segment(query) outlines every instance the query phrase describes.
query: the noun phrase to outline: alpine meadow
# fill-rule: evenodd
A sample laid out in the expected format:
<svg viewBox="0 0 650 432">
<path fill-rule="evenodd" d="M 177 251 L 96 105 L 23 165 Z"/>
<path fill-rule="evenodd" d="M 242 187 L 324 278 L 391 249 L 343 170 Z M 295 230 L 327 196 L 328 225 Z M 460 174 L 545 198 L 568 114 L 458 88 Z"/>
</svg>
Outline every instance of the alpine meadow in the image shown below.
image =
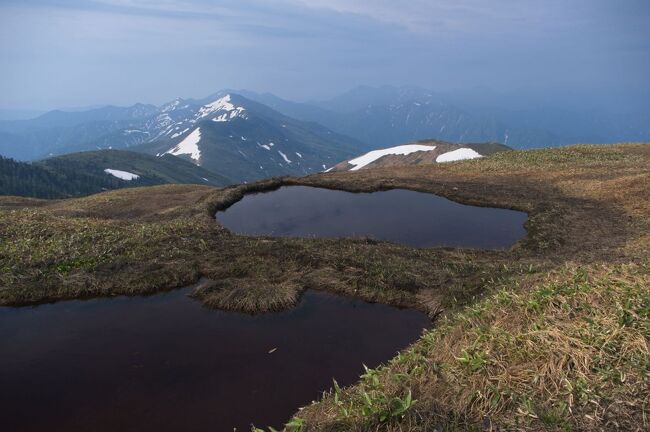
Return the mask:
<svg viewBox="0 0 650 432">
<path fill-rule="evenodd" d="M 0 315 L 0 429 L 9 432 L 221 431 L 243 432 L 650 431 L 650 31 L 650 3 L 644 0 L 485 1 L 217 0 L 7 0 L 0 3 Z"/>
</svg>

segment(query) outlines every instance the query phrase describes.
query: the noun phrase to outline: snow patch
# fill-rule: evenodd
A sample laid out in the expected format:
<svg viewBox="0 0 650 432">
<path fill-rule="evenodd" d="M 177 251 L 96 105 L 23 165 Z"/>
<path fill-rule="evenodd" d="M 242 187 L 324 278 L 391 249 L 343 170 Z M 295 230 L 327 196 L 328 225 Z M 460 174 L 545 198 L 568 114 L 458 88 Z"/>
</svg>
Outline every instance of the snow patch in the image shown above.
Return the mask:
<svg viewBox="0 0 650 432">
<path fill-rule="evenodd" d="M 431 151 L 435 149 L 435 146 L 431 146 L 415 144 L 410 144 L 408 145 L 404 145 L 383 149 L 375 150 L 347 162 L 355 166 L 349 170 L 352 171 L 356 171 L 377 160 L 386 155 L 407 155 L 415 152 L 424 151 Z"/>
<path fill-rule="evenodd" d="M 445 153 L 440 155 L 436 158 L 436 162 L 447 162 L 478 158 L 483 157 L 479 153 L 471 149 L 467 148 L 461 148 L 456 150 Z"/>
<path fill-rule="evenodd" d="M 290 164 L 291 162 L 292 164 L 292 161 L 288 159 L 286 155 L 282 152 L 278 150 L 278 152 L 282 157 L 285 161 L 286 162 Z"/>
<path fill-rule="evenodd" d="M 265 149 L 269 151 L 271 150 L 270 146 L 266 145 L 262 145 L 258 144 L 259 147 L 260 145 L 260 147 Z"/>
<path fill-rule="evenodd" d="M 295 153 L 298 157 L 302 159 L 303 158 L 301 154 L 302 153 L 296 152 Z"/>
<path fill-rule="evenodd" d="M 136 179 L 138 179 L 140 176 L 136 174 L 121 170 L 109 169 L 108 168 L 103 171 L 106 173 L 122 180 L 129 181 Z"/>
<path fill-rule="evenodd" d="M 201 138 L 200 128 L 197 128 L 192 132 L 182 141 L 174 147 L 165 152 L 165 154 L 171 154 L 175 156 L 189 154 L 190 158 L 197 161 L 200 159 L 201 153 L 198 144 Z"/>
</svg>

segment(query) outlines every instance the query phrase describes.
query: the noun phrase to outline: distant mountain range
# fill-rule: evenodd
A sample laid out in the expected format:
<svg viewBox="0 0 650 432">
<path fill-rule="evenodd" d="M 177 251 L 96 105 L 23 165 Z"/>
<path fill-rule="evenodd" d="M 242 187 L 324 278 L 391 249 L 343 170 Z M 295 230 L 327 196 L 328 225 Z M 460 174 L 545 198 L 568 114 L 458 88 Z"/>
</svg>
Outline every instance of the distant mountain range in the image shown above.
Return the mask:
<svg viewBox="0 0 650 432">
<path fill-rule="evenodd" d="M 510 147 L 496 143 L 479 143 L 457 144 L 436 140 L 421 140 L 416 142 L 410 143 L 388 148 L 373 150 L 349 160 L 342 162 L 327 170 L 328 172 L 364 170 L 372 168 L 427 165 L 479 158 L 500 152 L 511 151 Z"/>
<path fill-rule="evenodd" d="M 609 143 L 625 141 L 650 141 L 650 117 L 647 113 L 615 114 L 599 111 L 587 106 L 579 110 L 566 109 L 550 106 L 519 109 L 512 108 L 504 101 L 494 96 L 495 105 L 490 105 L 490 97 L 481 94 L 478 89 L 474 95 L 467 92 L 440 93 L 412 86 L 396 87 L 391 86 L 375 87 L 361 86 L 330 100 L 301 103 L 292 102 L 267 93 L 262 94 L 241 91 L 246 97 L 265 104 L 282 113 L 299 119 L 318 122 L 339 133 L 350 136 L 365 143 L 370 150 L 422 139 L 435 139 L 458 143 L 483 142 L 498 142 L 516 148 L 546 147 L 578 143 Z"/>
<path fill-rule="evenodd" d="M 36 160 L 52 156 L 98 149 L 127 149 L 156 156 L 171 155 L 235 182 L 250 181 L 277 175 L 303 175 L 324 170 L 364 152 L 424 139 L 431 139 L 453 143 L 494 142 L 517 148 L 554 146 L 579 142 L 597 143 L 650 140 L 650 118 L 646 115 L 612 115 L 586 108 L 578 112 L 552 108 L 514 109 L 490 106 L 488 96 L 461 94 L 442 94 L 415 87 L 385 87 L 360 87 L 327 101 L 300 103 L 286 100 L 271 94 L 226 90 L 201 99 L 177 99 L 159 106 L 141 104 L 125 107 L 108 106 L 70 111 L 52 111 L 30 120 L 0 121 L 0 155 L 20 160 Z"/>
<path fill-rule="evenodd" d="M 20 162 L 10 159 L 0 157 L 0 195 L 15 195 L 42 198 L 63 198 L 81 196 L 112 189 L 172 183 L 188 183 L 221 186 L 232 183 L 230 179 L 215 174 L 193 164 L 170 155 L 158 157 L 128 151 L 114 150 L 102 150 L 68 154 L 32 163 Z"/>
<path fill-rule="evenodd" d="M 221 92 L 201 100 L 177 99 L 161 106 L 137 104 L 131 107 L 107 107 L 79 112 L 53 111 L 31 120 L 0 122 L 0 154 L 18 159 L 31 160 L 49 156 L 94 149 L 127 149 L 159 156 L 167 154 L 179 157 L 237 182 L 254 180 L 277 175 L 302 175 L 320 171 L 359 152 L 366 147 L 356 140 L 336 133 L 316 123 L 298 120 L 282 114 L 266 106 L 236 94 Z"/>
</svg>

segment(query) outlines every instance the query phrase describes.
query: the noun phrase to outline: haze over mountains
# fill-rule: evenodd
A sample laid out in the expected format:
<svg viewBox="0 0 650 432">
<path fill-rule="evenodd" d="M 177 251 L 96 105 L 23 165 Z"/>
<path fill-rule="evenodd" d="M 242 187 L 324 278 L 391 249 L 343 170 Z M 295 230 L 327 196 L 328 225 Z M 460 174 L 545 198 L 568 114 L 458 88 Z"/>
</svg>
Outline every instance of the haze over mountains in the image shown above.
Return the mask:
<svg viewBox="0 0 650 432">
<path fill-rule="evenodd" d="M 481 91 L 440 93 L 410 86 L 399 87 L 385 86 L 381 87 L 359 87 L 330 100 L 302 103 L 290 101 L 268 93 L 263 94 L 247 91 L 222 91 L 201 99 L 177 99 L 158 107 L 146 104 L 136 104 L 130 107 L 105 107 L 81 111 L 52 111 L 30 120 L 0 121 L 0 154 L 23 160 L 38 159 L 50 155 L 97 148 L 126 148 L 155 141 L 169 139 L 203 118 L 199 111 L 204 105 L 209 104 L 230 93 L 243 105 L 259 102 L 250 108 L 264 118 L 267 123 L 289 122 L 279 114 L 298 120 L 316 122 L 334 132 L 354 138 L 364 151 L 421 139 L 437 139 L 452 142 L 498 142 L 517 148 L 542 147 L 585 142 L 600 143 L 647 140 L 650 136 L 650 120 L 648 113 L 628 114 L 614 114 L 588 107 L 579 111 L 550 105 L 527 108 L 509 108 L 506 102 L 496 99 L 491 107 L 489 95 L 483 95 Z"/>
<path fill-rule="evenodd" d="M 220 177 L 218 183 L 242 182 L 283 175 L 303 175 L 322 171 L 370 151 L 425 139 L 458 144 L 485 142 L 505 144 L 513 148 L 547 147 L 582 142 L 598 143 L 650 140 L 650 120 L 646 114 L 631 115 L 611 114 L 599 109 L 576 111 L 549 106 L 530 109 L 503 108 L 503 101 L 496 100 L 495 106 L 489 106 L 490 97 L 479 93 L 439 93 L 415 87 L 385 87 L 359 87 L 330 100 L 298 103 L 267 93 L 261 94 L 244 90 L 225 90 L 200 99 L 176 99 L 160 106 L 139 103 L 128 107 L 108 106 L 83 110 L 65 111 L 55 110 L 28 120 L 0 121 L 0 155 L 26 161 L 90 150 L 125 149 L 158 157 L 178 157 Z"/>
<path fill-rule="evenodd" d="M 650 112 L 642 111 L 631 113 L 611 113 L 601 108 L 592 107 L 589 100 L 584 97 L 584 107 L 576 109 L 581 103 L 569 104 L 566 100 L 542 102 L 538 96 L 527 105 L 525 94 L 505 96 L 482 89 L 442 93 L 412 86 L 391 86 L 375 87 L 361 86 L 330 100 L 305 103 L 295 103 L 267 93 L 263 94 L 241 91 L 245 96 L 265 104 L 285 114 L 299 119 L 316 121 L 340 133 L 348 135 L 377 148 L 423 139 L 435 139 L 459 143 L 482 142 L 497 142 L 516 148 L 544 147 L 580 143 L 609 143 L 625 141 L 641 141 L 650 139 Z"/>
<path fill-rule="evenodd" d="M 364 150 L 363 144 L 351 138 L 340 135 L 316 123 L 296 120 L 279 113 L 263 105 L 235 94 L 221 92 L 200 100 L 177 99 L 161 106 L 138 104 L 128 107 L 107 107 L 79 112 L 53 111 L 30 120 L 0 122 L 0 154 L 22 160 L 35 160 L 50 156 L 95 149 L 128 149 L 159 156 L 170 153 L 235 181 L 248 181 L 271 176 L 292 174 L 297 175 L 320 171 Z"/>
</svg>

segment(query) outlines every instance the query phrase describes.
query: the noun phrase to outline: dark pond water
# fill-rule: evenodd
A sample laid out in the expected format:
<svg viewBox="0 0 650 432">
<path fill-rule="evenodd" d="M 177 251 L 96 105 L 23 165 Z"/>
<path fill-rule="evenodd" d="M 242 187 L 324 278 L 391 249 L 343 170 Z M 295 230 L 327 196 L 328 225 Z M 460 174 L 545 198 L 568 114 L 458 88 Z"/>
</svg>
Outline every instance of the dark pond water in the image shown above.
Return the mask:
<svg viewBox="0 0 650 432">
<path fill-rule="evenodd" d="M 356 193 L 301 186 L 287 186 L 274 191 L 247 195 L 241 200 L 225 210 L 217 213 L 216 217 L 225 227 L 238 234 L 298 237 L 369 237 L 417 247 L 447 246 L 492 249 L 508 248 L 527 233 L 523 226 L 527 219 L 527 214 L 519 211 L 463 205 L 432 194 L 400 189 L 370 193 Z"/>
<path fill-rule="evenodd" d="M 319 397 L 321 392 L 331 387 L 332 377 L 344 385 L 357 381 L 363 365 L 374 366 L 389 359 L 419 336 L 428 323 L 424 314 L 308 290 L 297 308 L 278 313 L 255 316 L 206 309 L 186 296 L 189 288 L 153 296 L 74 301 L 24 308 L 0 308 L 0 430 L 13 432 L 30 431 L 230 431 L 249 431 L 251 422 L 258 426 L 280 426 L 300 407 Z"/>
</svg>

